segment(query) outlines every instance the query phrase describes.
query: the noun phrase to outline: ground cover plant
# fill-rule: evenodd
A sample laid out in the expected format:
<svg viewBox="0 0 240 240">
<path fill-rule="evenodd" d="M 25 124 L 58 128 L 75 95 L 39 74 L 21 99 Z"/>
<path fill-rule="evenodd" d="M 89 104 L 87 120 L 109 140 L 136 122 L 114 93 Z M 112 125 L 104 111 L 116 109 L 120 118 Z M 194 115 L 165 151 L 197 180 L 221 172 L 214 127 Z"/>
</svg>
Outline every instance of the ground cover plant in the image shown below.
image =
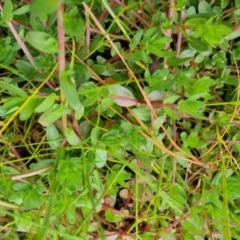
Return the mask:
<svg viewBox="0 0 240 240">
<path fill-rule="evenodd" d="M 240 35 L 240 1 L 220 0 L 139 1 L 45 0 L 0 1 L 1 16 L 0 59 L 0 175 L 0 239 L 126 239 L 162 239 L 166 240 L 181 239 L 240 239 L 240 219 L 239 215 L 240 191 L 239 161 L 240 157 L 239 85 Z"/>
</svg>

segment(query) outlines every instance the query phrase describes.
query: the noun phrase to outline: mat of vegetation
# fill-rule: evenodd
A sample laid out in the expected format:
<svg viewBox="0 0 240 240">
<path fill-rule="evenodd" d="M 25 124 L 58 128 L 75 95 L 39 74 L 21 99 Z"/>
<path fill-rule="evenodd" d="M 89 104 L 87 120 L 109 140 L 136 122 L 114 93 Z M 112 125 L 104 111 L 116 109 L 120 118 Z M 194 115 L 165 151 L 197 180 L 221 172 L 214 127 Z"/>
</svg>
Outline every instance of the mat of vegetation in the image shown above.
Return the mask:
<svg viewBox="0 0 240 240">
<path fill-rule="evenodd" d="M 5 0 L 0 2 L 0 187 L 0 239 L 62 239 L 67 240 L 106 239 L 110 240 L 121 239 L 163 240 L 240 239 L 240 218 L 239 214 L 240 198 L 240 118 L 240 74 L 238 69 L 240 57 L 240 1 L 221 0 L 146 0 L 130 1 L 112 0 L 85 0 Z"/>
</svg>

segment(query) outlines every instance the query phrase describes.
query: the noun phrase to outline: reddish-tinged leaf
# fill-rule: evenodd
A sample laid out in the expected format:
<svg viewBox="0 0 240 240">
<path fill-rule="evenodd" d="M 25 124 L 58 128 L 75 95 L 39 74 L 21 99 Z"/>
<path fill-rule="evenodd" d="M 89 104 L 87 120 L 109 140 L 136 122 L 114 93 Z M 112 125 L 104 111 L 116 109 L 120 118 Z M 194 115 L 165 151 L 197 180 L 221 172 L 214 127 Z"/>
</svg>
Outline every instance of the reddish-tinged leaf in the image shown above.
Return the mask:
<svg viewBox="0 0 240 240">
<path fill-rule="evenodd" d="M 118 85 L 111 86 L 111 90 L 110 88 L 112 94 L 110 96 L 115 99 L 115 103 L 120 106 L 124 107 L 128 107 L 136 105 L 138 103 L 136 99 L 130 90 L 122 86 Z"/>
</svg>

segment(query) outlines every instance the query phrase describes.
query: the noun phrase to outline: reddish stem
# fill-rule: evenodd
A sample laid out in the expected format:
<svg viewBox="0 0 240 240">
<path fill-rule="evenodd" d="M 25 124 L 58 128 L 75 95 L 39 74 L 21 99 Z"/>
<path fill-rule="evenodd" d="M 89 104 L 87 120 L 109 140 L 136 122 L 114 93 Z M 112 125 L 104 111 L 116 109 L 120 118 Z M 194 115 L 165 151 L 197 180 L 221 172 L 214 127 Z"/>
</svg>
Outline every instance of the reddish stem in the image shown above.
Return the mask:
<svg viewBox="0 0 240 240">
<path fill-rule="evenodd" d="M 131 102 L 136 104 L 147 105 L 146 101 L 144 100 L 138 100 L 134 99 L 121 96 L 108 95 L 110 96 L 110 97 L 118 100 L 122 100 L 127 102 Z M 150 102 L 153 107 L 169 107 L 176 108 L 177 106 L 177 104 L 166 104 L 159 102 L 155 101 L 151 101 L 153 102 Z"/>
</svg>

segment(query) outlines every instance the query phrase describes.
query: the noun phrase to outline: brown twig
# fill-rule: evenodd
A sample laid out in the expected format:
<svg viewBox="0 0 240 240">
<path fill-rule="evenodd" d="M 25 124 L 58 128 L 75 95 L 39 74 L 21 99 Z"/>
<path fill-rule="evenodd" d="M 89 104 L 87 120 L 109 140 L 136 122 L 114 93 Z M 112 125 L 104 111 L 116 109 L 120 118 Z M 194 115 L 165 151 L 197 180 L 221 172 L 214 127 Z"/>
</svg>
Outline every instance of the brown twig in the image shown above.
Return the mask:
<svg viewBox="0 0 240 240">
<path fill-rule="evenodd" d="M 149 27 L 152 25 L 148 22 L 143 18 L 142 17 L 142 16 L 137 13 L 136 12 L 132 10 L 131 12 L 138 20 L 142 22 L 142 23 L 145 27 Z M 121 6 L 126 8 L 127 6 L 119 0 L 115 0 L 116 3 Z"/>
<path fill-rule="evenodd" d="M 99 17 L 98 20 L 100 22 L 102 22 L 105 18 L 108 13 L 108 11 L 106 8 Z M 110 8 L 111 7 L 115 4 L 115 0 L 111 0 L 109 4 Z"/>
<path fill-rule="evenodd" d="M 127 41 L 129 40 L 124 37 L 118 36 L 119 35 L 109 33 L 108 35 L 113 38 L 115 38 L 121 40 Z M 92 28 L 90 28 L 90 32 L 92 33 L 96 33 L 102 35 L 104 34 L 99 30 Z"/>
<path fill-rule="evenodd" d="M 153 12 L 157 11 L 156 10 L 152 4 L 150 0 L 146 0 L 146 3 L 151 11 Z"/>
</svg>

